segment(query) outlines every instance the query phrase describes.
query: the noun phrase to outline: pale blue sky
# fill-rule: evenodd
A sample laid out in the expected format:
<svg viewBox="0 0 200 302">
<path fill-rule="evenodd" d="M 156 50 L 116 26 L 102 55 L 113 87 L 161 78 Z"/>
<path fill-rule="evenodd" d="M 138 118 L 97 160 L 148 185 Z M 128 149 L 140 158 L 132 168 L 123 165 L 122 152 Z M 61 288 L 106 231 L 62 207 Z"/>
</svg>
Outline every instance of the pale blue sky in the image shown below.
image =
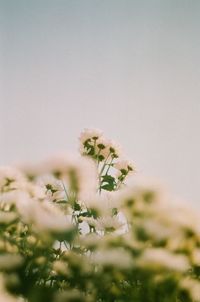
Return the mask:
<svg viewBox="0 0 200 302">
<path fill-rule="evenodd" d="M 23 159 L 38 159 L 62 149 L 77 150 L 77 137 L 83 127 L 99 127 L 109 136 L 119 141 L 135 163 L 140 173 L 159 178 L 165 184 L 176 194 L 190 201 L 200 202 L 200 179 L 199 175 L 200 161 L 200 141 L 199 137 L 200 121 L 200 1 L 170 0 L 137 0 L 98 0 L 0 0 L 0 24 L 1 32 L 0 73 L 1 85 L 0 136 L 1 164 L 19 161 Z"/>
</svg>

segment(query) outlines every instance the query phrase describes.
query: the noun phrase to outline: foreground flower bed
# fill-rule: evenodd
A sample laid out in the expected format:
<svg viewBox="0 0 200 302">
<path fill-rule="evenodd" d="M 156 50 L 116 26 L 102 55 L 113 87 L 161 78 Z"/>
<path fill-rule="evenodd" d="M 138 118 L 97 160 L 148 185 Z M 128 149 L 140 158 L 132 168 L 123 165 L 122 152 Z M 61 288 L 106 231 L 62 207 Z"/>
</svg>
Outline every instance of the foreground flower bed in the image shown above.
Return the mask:
<svg viewBox="0 0 200 302">
<path fill-rule="evenodd" d="M 70 301 L 91 302 L 110 301 L 121 302 L 125 301 L 146 302 L 200 302 L 200 225 L 198 214 L 185 207 L 181 207 L 153 186 L 141 184 L 125 185 L 127 179 L 135 170 L 133 164 L 123 157 L 121 150 L 113 141 L 107 139 L 99 130 L 85 130 L 80 136 L 80 156 L 58 155 L 39 164 L 17 167 L 0 167 L 0 301 L 5 302 L 27 301 L 34 302 L 65 302 Z"/>
</svg>

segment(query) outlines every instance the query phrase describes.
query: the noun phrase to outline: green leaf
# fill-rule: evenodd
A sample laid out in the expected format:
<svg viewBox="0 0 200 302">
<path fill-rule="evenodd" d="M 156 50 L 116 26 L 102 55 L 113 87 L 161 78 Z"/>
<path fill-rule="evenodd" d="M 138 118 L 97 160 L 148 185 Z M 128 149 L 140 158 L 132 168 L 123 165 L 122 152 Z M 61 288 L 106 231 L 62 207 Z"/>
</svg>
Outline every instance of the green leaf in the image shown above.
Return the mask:
<svg viewBox="0 0 200 302">
<path fill-rule="evenodd" d="M 111 184 L 107 184 L 102 186 L 101 185 L 101 189 L 103 189 L 109 191 L 113 191 L 114 190 L 114 186 Z"/>
</svg>

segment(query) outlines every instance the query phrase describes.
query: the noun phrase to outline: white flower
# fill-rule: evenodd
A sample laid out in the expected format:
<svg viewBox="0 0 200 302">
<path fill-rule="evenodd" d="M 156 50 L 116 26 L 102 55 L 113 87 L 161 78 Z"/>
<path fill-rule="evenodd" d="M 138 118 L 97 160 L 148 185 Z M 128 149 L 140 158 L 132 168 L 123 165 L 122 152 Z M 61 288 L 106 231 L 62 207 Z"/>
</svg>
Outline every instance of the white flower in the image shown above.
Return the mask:
<svg viewBox="0 0 200 302">
<path fill-rule="evenodd" d="M 57 179 L 52 175 L 43 175 L 45 176 L 40 176 L 37 180 L 37 184 L 38 182 L 39 186 L 43 187 L 47 197 L 52 201 L 57 201 L 66 199 L 66 194 L 65 190 L 64 185 L 61 181 Z"/>
<path fill-rule="evenodd" d="M 175 271 L 184 272 L 188 270 L 190 268 L 188 260 L 186 256 L 182 255 L 174 254 L 170 252 L 163 248 L 147 248 L 142 254 L 139 258 L 137 262 L 137 265 L 145 269 L 159 270 L 160 269 L 174 270 Z"/>
<path fill-rule="evenodd" d="M 199 219 L 198 214 L 196 216 L 196 213 L 190 209 L 186 207 L 178 206 L 175 204 L 174 206 L 170 206 L 168 209 L 168 215 L 165 215 L 166 216 L 165 220 L 167 220 L 169 224 L 183 229 L 184 230 L 188 230 L 196 232 L 194 233 L 199 233 L 200 231 L 200 223 Z M 164 210 L 163 212 L 163 216 L 164 216 Z"/>
<path fill-rule="evenodd" d="M 72 229 L 73 228 L 72 224 L 68 221 L 66 216 L 53 204 L 47 201 L 46 202 L 42 202 L 40 207 L 36 207 L 33 219 L 34 217 L 34 222 L 37 228 L 41 230 L 53 232 L 64 232 Z"/>
<path fill-rule="evenodd" d="M 193 248 L 192 255 L 192 260 L 193 264 L 198 265 L 196 266 L 200 266 L 200 248 L 195 248 L 194 250 Z"/>
<path fill-rule="evenodd" d="M 37 178 L 36 182 L 39 186 L 43 186 L 47 189 L 45 190 L 61 191 L 63 190 L 63 186 L 61 182 L 56 178 L 53 175 L 49 174 L 47 175 L 43 175 L 38 178 Z"/>
<path fill-rule="evenodd" d="M 97 179 L 97 169 L 94 163 L 91 159 L 79 156 L 65 155 L 59 155 L 55 156 L 50 159 L 44 163 L 44 174 L 52 173 L 58 176 L 63 181 L 66 186 L 66 191 L 68 188 L 78 194 L 78 198 L 80 199 L 91 193 L 96 191 L 98 182 Z"/>
<path fill-rule="evenodd" d="M 0 224 L 9 224 L 17 219 L 18 215 L 16 213 L 12 212 L 0 212 Z"/>
<path fill-rule="evenodd" d="M 200 283 L 199 281 L 187 278 L 184 278 L 184 279 L 180 281 L 180 287 L 185 290 L 187 290 L 190 296 L 193 301 L 200 301 Z"/>
<path fill-rule="evenodd" d="M 63 261 L 59 260 L 57 260 L 53 262 L 53 267 L 52 267 L 55 272 L 59 275 L 61 275 L 65 276 L 69 275 L 69 270 L 67 266 L 67 263 Z"/>
<path fill-rule="evenodd" d="M 82 222 L 87 222 L 87 224 L 91 227 L 95 227 L 96 223 L 96 220 L 92 217 L 83 217 L 81 218 Z"/>
<path fill-rule="evenodd" d="M 9 293 L 6 290 L 5 282 L 2 275 L 0 277 L 0 301 L 5 302 L 20 302 L 25 301 L 20 298 L 14 297 Z"/>
<path fill-rule="evenodd" d="M 119 221 L 118 217 L 114 216 L 113 217 L 109 216 L 105 216 L 107 217 L 101 217 L 96 219 L 95 222 L 95 226 L 97 230 L 102 231 L 114 231 L 120 229 L 123 225 L 123 223 Z"/>
<path fill-rule="evenodd" d="M 91 129 L 85 128 L 83 132 L 80 135 L 79 139 L 82 144 L 83 144 L 89 139 L 97 140 L 99 138 L 103 135 L 102 131 L 98 129 Z"/>
<path fill-rule="evenodd" d="M 40 162 L 22 162 L 21 164 L 21 162 L 18 164 L 14 166 L 18 169 L 25 175 L 30 179 L 33 179 L 38 176 L 43 172 L 41 169 L 42 167 Z"/>
<path fill-rule="evenodd" d="M 109 147 L 110 147 L 110 140 L 106 138 L 103 136 L 102 136 L 98 138 L 96 142 L 96 151 L 95 149 L 97 155 L 103 156 L 104 159 L 108 159 L 108 158 L 111 154 Z"/>
<path fill-rule="evenodd" d="M 100 242 L 100 238 L 102 238 L 96 233 L 91 233 L 84 235 L 80 236 L 79 240 L 80 244 L 89 247 L 87 248 L 98 246 Z"/>
<path fill-rule="evenodd" d="M 15 269 L 22 265 L 23 261 L 23 258 L 18 254 L 1 254 L 0 257 L 0 270 L 2 271 L 6 270 L 7 271 L 11 271 L 9 270 Z"/>
<path fill-rule="evenodd" d="M 122 159 L 118 161 L 114 164 L 114 167 L 122 173 L 126 172 L 126 174 L 129 172 L 134 171 L 134 168 L 135 170 L 133 163 L 131 161 L 124 159 Z"/>
<path fill-rule="evenodd" d="M 0 191 L 7 191 L 14 190 L 19 188 L 23 185 L 25 181 L 25 177 L 24 176 L 20 171 L 13 167 L 6 166 L 4 167 L 0 167 Z"/>
<path fill-rule="evenodd" d="M 175 230 L 167 225 L 161 222 L 163 221 L 158 221 L 157 217 L 155 217 L 150 219 L 146 218 L 144 220 L 142 223 L 142 227 L 148 235 L 153 237 L 152 238 L 159 241 L 160 240 L 164 240 L 169 238 L 175 234 Z M 141 224 L 141 220 L 139 223 Z"/>
<path fill-rule="evenodd" d="M 62 232 L 67 231 L 73 228 L 73 227 L 65 215 L 60 211 L 58 207 L 49 201 L 47 201 L 39 202 L 38 200 L 31 198 L 27 196 L 26 198 L 20 200 L 17 204 L 17 208 L 25 223 L 33 223 L 34 227 L 39 230 L 43 231 L 56 232 Z"/>
<path fill-rule="evenodd" d="M 95 193 L 88 194 L 87 199 L 86 197 L 83 201 L 83 204 L 89 209 L 93 209 L 97 211 L 101 216 L 107 215 L 112 213 L 112 209 L 114 208 L 118 208 L 119 206 L 118 200 L 115 198 L 114 197 L 116 194 L 116 192 L 113 192 L 103 191 L 100 196 L 99 194 L 95 192 Z"/>
<path fill-rule="evenodd" d="M 97 191 L 98 185 L 98 181 L 97 168 L 94 163 L 93 161 L 88 158 L 85 158 L 82 157 L 75 159 L 71 166 L 71 171 L 73 171 L 76 173 L 78 184 L 78 198 L 81 200 L 87 198 L 88 195 L 93 194 Z"/>
<path fill-rule="evenodd" d="M 64 153 L 59 153 L 55 155 L 50 157 L 46 160 L 41 163 L 41 168 L 40 166 L 41 173 L 42 175 L 51 174 L 56 174 L 56 176 L 59 176 L 65 173 L 66 173 L 67 169 L 68 169 L 69 161 L 68 155 L 67 155 Z"/>
<path fill-rule="evenodd" d="M 25 193 L 26 192 L 31 196 L 29 197 L 33 197 L 39 199 L 44 199 L 46 196 L 45 192 L 45 188 L 36 184 L 29 182 L 27 182 L 23 189 Z"/>
<path fill-rule="evenodd" d="M 111 248 L 108 250 L 99 250 L 98 252 L 94 252 L 94 253 L 91 258 L 92 262 L 93 262 L 96 264 L 102 265 L 105 266 L 110 266 L 121 269 L 131 269 L 132 264 L 132 258 L 130 254 L 125 250 L 124 250 L 121 248 Z"/>
<path fill-rule="evenodd" d="M 118 158 L 120 155 L 121 157 L 122 151 L 122 149 L 120 145 L 118 144 L 113 140 L 108 140 L 108 146 L 107 146 L 109 149 L 111 153 L 111 155 Z"/>
<path fill-rule="evenodd" d="M 15 206 L 20 202 L 25 199 L 29 199 L 30 195 L 28 193 L 21 190 L 14 190 L 0 194 L 0 202 L 2 206 L 9 207 L 13 205 L 15 205 Z"/>
</svg>

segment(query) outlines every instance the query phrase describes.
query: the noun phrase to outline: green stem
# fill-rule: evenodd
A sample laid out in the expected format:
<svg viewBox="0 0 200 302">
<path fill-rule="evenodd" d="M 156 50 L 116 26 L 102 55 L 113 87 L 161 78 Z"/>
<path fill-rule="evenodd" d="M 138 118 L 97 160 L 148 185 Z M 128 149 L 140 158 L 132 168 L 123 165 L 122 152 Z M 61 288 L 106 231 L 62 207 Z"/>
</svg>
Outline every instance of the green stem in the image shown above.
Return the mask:
<svg viewBox="0 0 200 302">
<path fill-rule="evenodd" d="M 63 181 L 62 182 L 62 183 L 66 197 L 67 197 L 67 202 L 69 200 L 69 196 L 67 192 L 66 188 Z"/>
</svg>

